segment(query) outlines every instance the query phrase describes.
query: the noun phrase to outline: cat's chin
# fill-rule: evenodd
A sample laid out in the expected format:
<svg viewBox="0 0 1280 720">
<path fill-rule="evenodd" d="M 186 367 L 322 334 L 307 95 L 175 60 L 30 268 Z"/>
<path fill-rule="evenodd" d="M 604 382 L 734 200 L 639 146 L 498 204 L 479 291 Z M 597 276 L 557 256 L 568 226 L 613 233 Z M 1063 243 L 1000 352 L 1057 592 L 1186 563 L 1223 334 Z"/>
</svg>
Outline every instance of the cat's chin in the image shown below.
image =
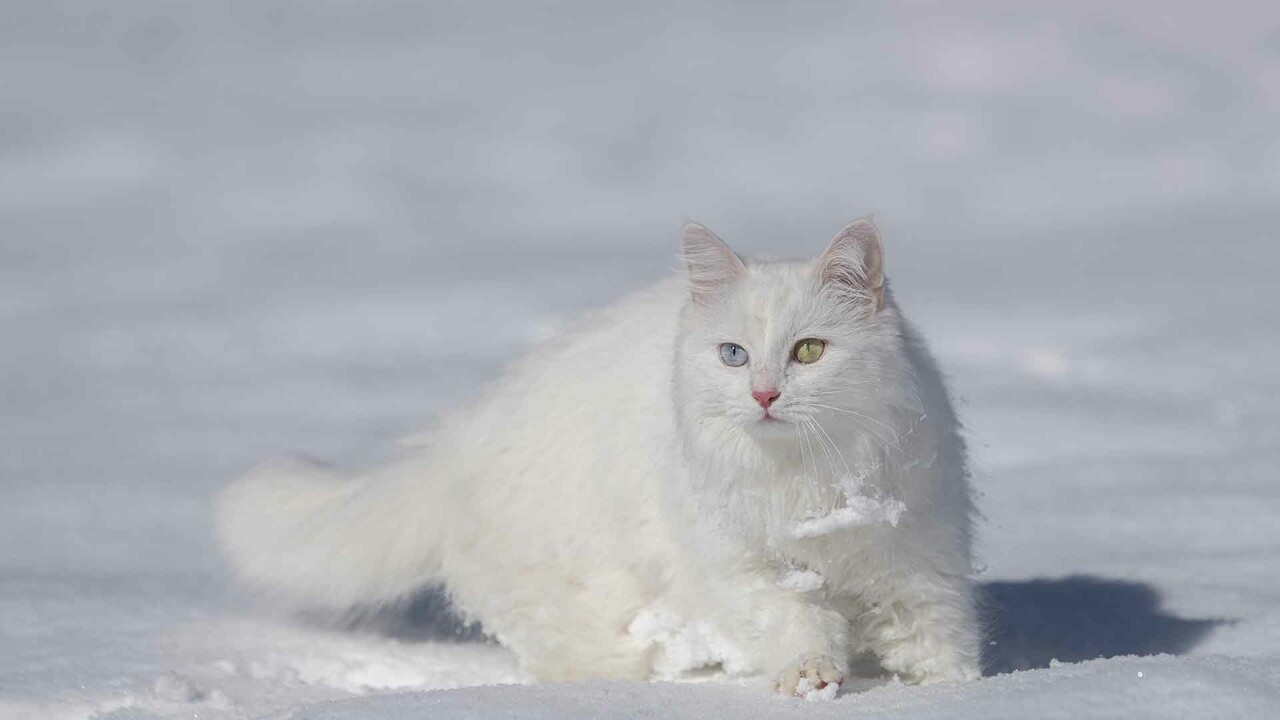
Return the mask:
<svg viewBox="0 0 1280 720">
<path fill-rule="evenodd" d="M 788 420 L 770 415 L 766 415 L 747 422 L 745 426 L 746 432 L 759 438 L 767 439 L 795 437 L 795 425 Z"/>
</svg>

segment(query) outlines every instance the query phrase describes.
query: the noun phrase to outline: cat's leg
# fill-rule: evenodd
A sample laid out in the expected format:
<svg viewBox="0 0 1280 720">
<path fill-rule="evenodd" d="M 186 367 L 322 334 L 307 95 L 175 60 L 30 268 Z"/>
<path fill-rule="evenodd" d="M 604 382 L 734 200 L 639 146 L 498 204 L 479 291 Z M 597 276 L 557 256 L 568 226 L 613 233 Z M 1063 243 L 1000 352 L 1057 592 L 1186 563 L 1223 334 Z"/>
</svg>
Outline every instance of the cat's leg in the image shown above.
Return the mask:
<svg viewBox="0 0 1280 720">
<path fill-rule="evenodd" d="M 882 579 L 863 599 L 865 606 L 857 624 L 862 645 L 878 656 L 883 667 L 908 682 L 923 684 L 950 681 L 974 680 L 980 677 L 980 630 L 971 582 L 966 578 L 935 573 L 922 572 Z"/>
<path fill-rule="evenodd" d="M 841 684 L 847 675 L 850 652 L 849 641 L 849 624 L 846 618 L 835 610 L 810 601 L 801 594 L 784 590 L 761 605 L 766 619 L 763 636 L 764 667 L 768 677 L 773 678 L 775 691 L 780 695 L 803 696 L 810 690 L 819 690 L 830 684 Z"/>
<path fill-rule="evenodd" d="M 598 569 L 588 574 L 571 575 L 539 566 L 508 562 L 501 559 L 486 564 L 483 572 L 455 573 L 451 589 L 456 601 L 468 616 L 478 619 L 485 631 L 515 652 L 524 671 L 541 681 L 572 681 L 588 679 L 648 679 L 652 671 L 651 648 L 636 641 L 626 630 L 638 609 L 652 601 L 648 586 L 627 571 Z"/>
<path fill-rule="evenodd" d="M 569 626 L 541 628 L 530 642 L 524 642 L 504 637 L 503 641 L 511 640 L 510 645 L 519 658 L 523 669 L 540 681 L 568 682 L 592 679 L 621 680 L 648 680 L 652 673 L 652 648 L 638 645 L 625 631 L 607 630 L 597 627 L 573 626 L 573 618 L 565 618 Z"/>
<path fill-rule="evenodd" d="M 850 622 L 838 611 L 819 602 L 813 594 L 798 592 L 776 585 L 776 570 L 762 567 L 752 570 L 741 568 L 734 572 L 714 571 L 699 576 L 694 587 L 702 609 L 695 611 L 694 617 L 708 617 L 717 629 L 737 646 L 746 649 L 751 659 L 741 670 L 764 673 L 778 694 L 802 696 L 808 691 L 843 682 L 847 674 L 850 649 Z"/>
</svg>

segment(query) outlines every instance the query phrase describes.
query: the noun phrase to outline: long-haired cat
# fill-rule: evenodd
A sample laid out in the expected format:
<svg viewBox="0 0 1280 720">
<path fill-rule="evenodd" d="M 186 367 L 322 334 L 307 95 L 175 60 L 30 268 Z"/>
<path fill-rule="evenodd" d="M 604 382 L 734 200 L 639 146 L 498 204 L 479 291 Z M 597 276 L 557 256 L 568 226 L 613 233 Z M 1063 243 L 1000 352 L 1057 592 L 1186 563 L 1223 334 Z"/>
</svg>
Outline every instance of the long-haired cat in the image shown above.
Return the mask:
<svg viewBox="0 0 1280 720">
<path fill-rule="evenodd" d="M 299 605 L 333 607 L 394 602 L 425 586 L 441 585 L 459 610 L 516 653 L 525 669 L 538 679 L 647 678 L 715 664 L 734 674 L 765 673 L 780 694 L 804 694 L 842 682 L 853 658 L 872 651 L 883 668 L 909 682 L 964 680 L 979 676 L 979 629 L 970 579 L 972 506 L 958 424 L 936 367 L 885 287 L 881 238 L 871 221 L 850 224 L 815 261 L 743 260 L 707 228 L 692 223 L 683 231 L 684 272 L 592 315 L 512 367 L 471 404 L 446 414 L 410 456 L 350 478 L 298 461 L 267 464 L 225 491 L 219 511 L 220 538 L 236 570 L 247 581 Z"/>
</svg>

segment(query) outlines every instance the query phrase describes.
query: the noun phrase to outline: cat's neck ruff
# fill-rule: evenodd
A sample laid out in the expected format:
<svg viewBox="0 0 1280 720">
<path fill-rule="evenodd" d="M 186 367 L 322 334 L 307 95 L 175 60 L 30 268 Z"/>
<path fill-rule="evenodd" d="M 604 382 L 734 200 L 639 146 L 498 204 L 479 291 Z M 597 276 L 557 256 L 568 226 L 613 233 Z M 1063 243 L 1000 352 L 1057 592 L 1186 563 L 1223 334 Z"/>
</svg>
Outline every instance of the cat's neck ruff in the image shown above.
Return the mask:
<svg viewBox="0 0 1280 720">
<path fill-rule="evenodd" d="M 872 509 L 895 522 L 903 506 L 898 485 L 909 455 L 918 453 L 928 439 L 909 419 L 914 413 L 884 407 L 877 417 L 867 416 L 871 421 L 862 426 L 832 418 L 793 425 L 791 434 L 754 435 L 727 421 L 706 420 L 686 429 L 685 449 L 690 465 L 694 492 L 706 520 L 741 537 L 754 540 L 753 545 L 780 550 L 821 532 L 807 532 L 826 518 L 868 501 L 877 505 Z M 907 438 L 908 449 L 896 439 Z"/>
</svg>

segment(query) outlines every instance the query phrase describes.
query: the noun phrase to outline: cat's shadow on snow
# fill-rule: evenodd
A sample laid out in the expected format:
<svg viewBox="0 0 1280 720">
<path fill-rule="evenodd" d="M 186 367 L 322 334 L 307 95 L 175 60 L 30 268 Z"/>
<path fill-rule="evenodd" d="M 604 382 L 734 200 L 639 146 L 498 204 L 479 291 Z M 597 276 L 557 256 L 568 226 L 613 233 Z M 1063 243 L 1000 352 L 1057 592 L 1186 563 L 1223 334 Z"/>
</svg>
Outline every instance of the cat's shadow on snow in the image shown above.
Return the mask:
<svg viewBox="0 0 1280 720">
<path fill-rule="evenodd" d="M 465 622 L 456 612 L 446 593 L 440 587 L 425 587 L 407 600 L 391 606 L 363 608 L 357 607 L 337 620 L 336 624 L 353 630 L 366 631 L 409 642 L 491 642 L 478 624 Z"/>
<path fill-rule="evenodd" d="M 987 630 L 982 661 L 987 675 L 1047 667 L 1051 661 L 1072 662 L 1124 655 L 1181 654 L 1191 649 L 1214 628 L 1232 621 L 1220 619 L 1178 617 L 1161 611 L 1159 593 L 1145 583 L 1088 576 L 1074 576 L 1058 579 L 989 582 L 981 584 Z"/>
<path fill-rule="evenodd" d="M 1124 655 L 1181 654 L 1195 646 L 1214 628 L 1230 620 L 1181 618 L 1161 611 L 1158 591 L 1145 583 L 1088 576 L 1072 576 L 1067 578 L 988 582 L 979 585 L 987 631 L 983 648 L 983 662 L 986 675 L 1048 667 L 1050 661 L 1073 662 Z M 445 594 L 437 589 L 425 589 L 398 606 L 357 612 L 350 616 L 348 625 L 407 641 L 486 642 L 481 627 L 464 623 L 453 611 Z"/>
</svg>

